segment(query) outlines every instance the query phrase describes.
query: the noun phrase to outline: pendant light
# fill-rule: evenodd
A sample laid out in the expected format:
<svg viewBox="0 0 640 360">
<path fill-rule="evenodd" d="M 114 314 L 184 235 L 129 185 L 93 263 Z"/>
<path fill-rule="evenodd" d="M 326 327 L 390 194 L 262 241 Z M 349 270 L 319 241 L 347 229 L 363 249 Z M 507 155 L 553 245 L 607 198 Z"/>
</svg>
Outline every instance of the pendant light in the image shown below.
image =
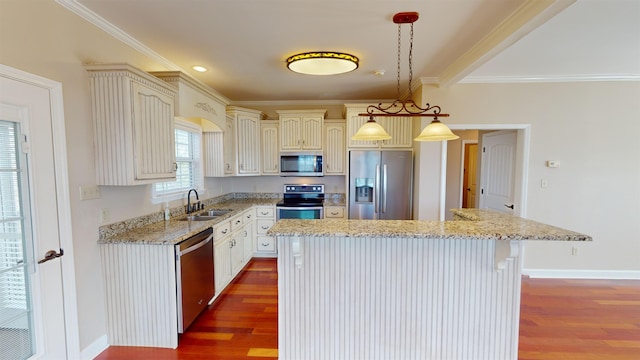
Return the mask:
<svg viewBox="0 0 640 360">
<path fill-rule="evenodd" d="M 419 16 L 418 12 L 402 12 L 394 15 L 393 22 L 398 24 L 398 45 L 397 50 L 398 54 L 397 67 L 397 92 L 398 98 L 391 104 L 385 107 L 382 103 L 368 106 L 366 113 L 358 114 L 361 116 L 369 116 L 369 121 L 362 126 L 352 138 L 354 140 L 373 140 L 370 138 L 364 138 L 368 135 L 370 137 L 379 137 L 388 136 L 383 139 L 389 139 L 391 138 L 381 126 L 375 122 L 374 117 L 380 116 L 423 117 L 433 117 L 434 119 L 422 132 L 414 141 L 442 141 L 458 139 L 459 137 L 451 132 L 449 128 L 438 120 L 438 117 L 447 117 L 450 115 L 441 113 L 441 108 L 436 105 L 432 106 L 427 103 L 425 108 L 418 106 L 412 99 L 412 92 L 411 85 L 413 72 L 412 67 L 413 31 L 413 23 L 418 20 Z M 401 24 L 410 24 L 409 68 L 408 95 L 408 99 L 404 100 L 400 99 L 400 77 L 401 43 Z M 368 130 L 362 130 L 366 127 L 369 129 L 376 129 L 376 132 Z"/>
</svg>

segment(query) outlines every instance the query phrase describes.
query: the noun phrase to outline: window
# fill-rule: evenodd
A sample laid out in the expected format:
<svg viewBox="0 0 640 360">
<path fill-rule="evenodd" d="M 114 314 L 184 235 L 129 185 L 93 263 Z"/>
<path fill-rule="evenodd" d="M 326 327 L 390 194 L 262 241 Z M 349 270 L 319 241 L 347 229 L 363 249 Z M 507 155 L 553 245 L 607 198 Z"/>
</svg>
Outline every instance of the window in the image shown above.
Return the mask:
<svg viewBox="0 0 640 360">
<path fill-rule="evenodd" d="M 175 136 L 176 158 L 177 169 L 175 181 L 155 183 L 153 187 L 153 195 L 154 203 L 179 199 L 184 197 L 189 189 L 195 188 L 199 190 L 203 189 L 203 179 L 201 145 L 201 131 L 200 127 L 192 123 L 181 120 L 176 120 Z"/>
</svg>

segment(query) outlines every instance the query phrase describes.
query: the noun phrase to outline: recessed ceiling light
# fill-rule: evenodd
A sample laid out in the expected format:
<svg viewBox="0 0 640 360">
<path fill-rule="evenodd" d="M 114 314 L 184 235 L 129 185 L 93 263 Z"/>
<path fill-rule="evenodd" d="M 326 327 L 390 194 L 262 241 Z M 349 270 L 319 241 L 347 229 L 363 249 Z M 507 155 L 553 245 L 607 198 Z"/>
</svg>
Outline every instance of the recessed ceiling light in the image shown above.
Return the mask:
<svg viewBox="0 0 640 360">
<path fill-rule="evenodd" d="M 359 59 L 355 56 L 349 54 L 336 52 L 324 51 L 317 51 L 298 54 L 289 57 L 286 61 L 288 68 L 293 71 L 299 73 L 313 75 L 331 75 L 340 74 L 352 71 L 358 68 Z"/>
<path fill-rule="evenodd" d="M 196 65 L 197 66 L 193 66 L 192 69 L 196 70 L 195 71 L 201 72 L 205 72 L 207 71 L 207 67 L 206 69 L 205 67 Z"/>
</svg>

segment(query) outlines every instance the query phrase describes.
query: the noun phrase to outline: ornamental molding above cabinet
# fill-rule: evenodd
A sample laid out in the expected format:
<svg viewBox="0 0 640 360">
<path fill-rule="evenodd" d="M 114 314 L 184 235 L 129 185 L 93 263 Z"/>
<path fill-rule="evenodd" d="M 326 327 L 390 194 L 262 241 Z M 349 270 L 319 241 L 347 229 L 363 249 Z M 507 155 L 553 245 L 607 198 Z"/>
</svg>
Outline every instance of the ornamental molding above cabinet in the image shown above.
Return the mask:
<svg viewBox="0 0 640 360">
<path fill-rule="evenodd" d="M 192 119 L 195 118 L 200 118 L 208 120 L 214 123 L 219 129 L 213 128 L 211 131 L 217 131 L 224 126 L 226 109 L 230 100 L 186 74 L 179 71 L 163 71 L 161 72 L 151 72 L 152 75 L 170 84 L 176 88 L 175 115 L 176 117 Z M 208 131 L 209 127 L 205 121 L 200 122 L 204 132 Z"/>
</svg>

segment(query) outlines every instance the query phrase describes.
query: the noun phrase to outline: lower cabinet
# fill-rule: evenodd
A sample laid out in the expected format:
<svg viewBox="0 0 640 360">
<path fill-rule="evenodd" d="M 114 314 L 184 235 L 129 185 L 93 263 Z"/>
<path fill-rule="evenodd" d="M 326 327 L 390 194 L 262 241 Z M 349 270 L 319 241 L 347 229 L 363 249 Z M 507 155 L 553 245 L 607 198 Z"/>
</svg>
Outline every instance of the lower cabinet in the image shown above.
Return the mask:
<svg viewBox="0 0 640 360">
<path fill-rule="evenodd" d="M 343 206 L 325 206 L 324 209 L 324 218 L 344 219 L 345 218 L 345 207 Z"/>
<path fill-rule="evenodd" d="M 255 231 L 255 209 L 251 208 L 236 216 L 227 221 L 217 224 L 214 228 L 214 265 L 215 292 L 216 298 L 250 260 L 253 256 L 255 252 L 255 241 L 254 237 Z"/>
<path fill-rule="evenodd" d="M 277 257 L 276 245 L 276 241 L 275 237 L 269 236 L 267 235 L 267 231 L 274 225 L 276 220 L 275 211 L 275 206 L 256 206 L 256 242 L 255 257 Z"/>
</svg>

